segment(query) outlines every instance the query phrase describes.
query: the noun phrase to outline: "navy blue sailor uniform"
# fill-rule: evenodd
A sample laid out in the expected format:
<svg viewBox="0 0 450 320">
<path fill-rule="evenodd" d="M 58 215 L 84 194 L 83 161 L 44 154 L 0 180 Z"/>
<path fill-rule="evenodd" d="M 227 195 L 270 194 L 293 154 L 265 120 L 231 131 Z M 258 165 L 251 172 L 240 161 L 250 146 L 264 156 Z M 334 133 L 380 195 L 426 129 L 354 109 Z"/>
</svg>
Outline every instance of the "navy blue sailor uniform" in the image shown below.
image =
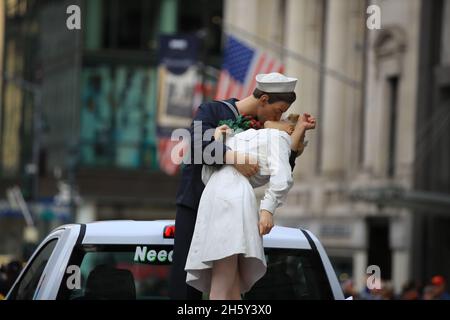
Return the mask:
<svg viewBox="0 0 450 320">
<path fill-rule="evenodd" d="M 211 155 L 216 159 L 221 160 L 211 165 L 219 167 L 224 164 L 224 155 L 229 148 L 221 142 L 217 141 L 213 137 L 208 141 L 203 141 L 204 132 L 209 129 L 215 129 L 221 120 L 235 119 L 240 114 L 236 106 L 237 99 L 231 99 L 223 101 L 215 101 L 203 103 L 198 109 L 190 128 L 191 140 L 191 162 L 183 167 L 181 174 L 181 179 L 176 198 L 176 207 L 175 236 L 173 257 L 173 261 L 170 278 L 170 298 L 180 300 L 198 300 L 202 298 L 202 293 L 190 286 L 186 282 L 186 277 L 185 266 L 194 230 L 198 208 L 201 196 L 205 186 L 202 181 L 201 176 L 203 161 L 201 158 L 202 164 L 194 164 L 194 153 L 196 152 L 202 155 L 205 148 L 209 146 L 209 150 L 218 150 L 222 153 L 219 157 L 215 157 L 214 151 Z M 195 138 L 202 141 L 194 141 L 194 129 L 197 133 L 198 128 L 193 127 L 201 123 L 202 135 Z M 295 164 L 296 152 L 292 151 L 290 158 L 290 163 L 293 171 Z M 217 144 L 216 146 L 210 144 Z"/>
</svg>

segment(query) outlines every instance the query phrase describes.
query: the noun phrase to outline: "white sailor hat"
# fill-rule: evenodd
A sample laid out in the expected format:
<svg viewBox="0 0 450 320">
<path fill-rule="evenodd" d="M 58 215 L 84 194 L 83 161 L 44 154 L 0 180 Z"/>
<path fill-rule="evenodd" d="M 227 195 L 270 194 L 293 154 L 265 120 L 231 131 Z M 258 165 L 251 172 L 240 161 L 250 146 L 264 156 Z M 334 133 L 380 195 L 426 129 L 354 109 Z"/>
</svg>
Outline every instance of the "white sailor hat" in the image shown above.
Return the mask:
<svg viewBox="0 0 450 320">
<path fill-rule="evenodd" d="M 275 73 L 263 74 L 258 74 L 256 77 L 256 81 L 257 83 L 256 88 L 264 92 L 271 93 L 281 93 L 294 92 L 296 84 L 298 80 L 297 78 L 286 77 L 282 74 L 274 72 Z"/>
</svg>

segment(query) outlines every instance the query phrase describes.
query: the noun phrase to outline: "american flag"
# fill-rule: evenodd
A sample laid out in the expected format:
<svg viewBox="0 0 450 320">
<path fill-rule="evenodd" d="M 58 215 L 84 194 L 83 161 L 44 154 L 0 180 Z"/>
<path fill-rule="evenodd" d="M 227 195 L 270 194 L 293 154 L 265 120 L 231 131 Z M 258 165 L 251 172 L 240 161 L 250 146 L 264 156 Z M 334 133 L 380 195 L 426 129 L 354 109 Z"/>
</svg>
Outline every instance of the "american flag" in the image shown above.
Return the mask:
<svg viewBox="0 0 450 320">
<path fill-rule="evenodd" d="M 284 69 L 284 65 L 277 59 L 272 57 L 265 52 L 252 48 L 236 38 L 230 35 L 227 40 L 222 68 L 217 87 L 216 100 L 220 100 L 232 98 L 242 99 L 252 94 L 256 84 L 255 78 L 257 74 L 263 73 L 278 72 L 283 73 Z"/>
<path fill-rule="evenodd" d="M 169 175 L 173 176 L 177 173 L 179 169 L 179 165 L 172 158 L 172 151 L 175 146 L 180 142 L 176 141 L 172 141 L 169 136 L 169 138 L 165 137 L 166 138 L 158 138 L 158 154 L 159 168 L 164 172 Z"/>
</svg>

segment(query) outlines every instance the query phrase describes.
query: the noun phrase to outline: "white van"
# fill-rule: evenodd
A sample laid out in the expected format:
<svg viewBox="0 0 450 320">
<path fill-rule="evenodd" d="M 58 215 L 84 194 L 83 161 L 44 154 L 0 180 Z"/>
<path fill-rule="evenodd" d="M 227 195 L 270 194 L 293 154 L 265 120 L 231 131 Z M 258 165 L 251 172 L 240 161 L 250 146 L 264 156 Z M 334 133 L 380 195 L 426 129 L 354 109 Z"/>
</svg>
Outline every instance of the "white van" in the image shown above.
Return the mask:
<svg viewBox="0 0 450 320">
<path fill-rule="evenodd" d="M 100 299 L 105 300 L 168 299 L 169 276 L 172 259 L 174 235 L 175 229 L 173 220 L 162 220 L 158 221 L 108 221 L 79 224 L 64 225 L 51 232 L 36 250 L 12 287 L 6 298 L 12 300 L 91 300 Z M 318 239 L 309 231 L 300 229 L 276 226 L 263 239 L 268 267 L 266 275 L 256 283 L 252 290 L 243 296 L 243 300 L 264 299 L 300 299 L 326 300 L 345 299 L 340 285 L 326 253 Z"/>
</svg>

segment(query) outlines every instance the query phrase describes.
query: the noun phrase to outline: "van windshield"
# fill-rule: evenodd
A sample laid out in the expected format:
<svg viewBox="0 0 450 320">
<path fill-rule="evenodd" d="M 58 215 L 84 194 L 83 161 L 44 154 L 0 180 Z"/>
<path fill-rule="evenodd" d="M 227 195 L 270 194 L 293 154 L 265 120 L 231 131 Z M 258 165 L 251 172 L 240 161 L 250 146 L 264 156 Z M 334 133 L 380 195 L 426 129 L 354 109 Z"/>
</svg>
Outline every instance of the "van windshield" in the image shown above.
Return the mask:
<svg viewBox="0 0 450 320">
<path fill-rule="evenodd" d="M 61 283 L 57 299 L 68 300 L 108 300 L 112 299 L 133 300 L 169 299 L 169 277 L 173 251 L 173 246 L 169 245 L 85 245 L 76 248 L 72 254 L 68 267 L 72 266 Z M 333 299 L 330 286 L 321 262 L 313 255 L 311 250 L 266 248 L 267 271 L 264 277 L 256 283 L 252 290 L 243 295 L 243 300 L 264 299 Z M 204 294 L 204 299 L 209 298 Z"/>
<path fill-rule="evenodd" d="M 85 245 L 75 249 L 68 265 L 79 272 L 77 279 L 75 272 L 66 273 L 59 290 L 58 299 L 69 300 L 135 300 L 168 299 L 168 283 L 171 261 L 172 263 L 173 246 L 169 245 Z M 75 286 L 75 281 L 79 280 L 79 286 Z"/>
</svg>

